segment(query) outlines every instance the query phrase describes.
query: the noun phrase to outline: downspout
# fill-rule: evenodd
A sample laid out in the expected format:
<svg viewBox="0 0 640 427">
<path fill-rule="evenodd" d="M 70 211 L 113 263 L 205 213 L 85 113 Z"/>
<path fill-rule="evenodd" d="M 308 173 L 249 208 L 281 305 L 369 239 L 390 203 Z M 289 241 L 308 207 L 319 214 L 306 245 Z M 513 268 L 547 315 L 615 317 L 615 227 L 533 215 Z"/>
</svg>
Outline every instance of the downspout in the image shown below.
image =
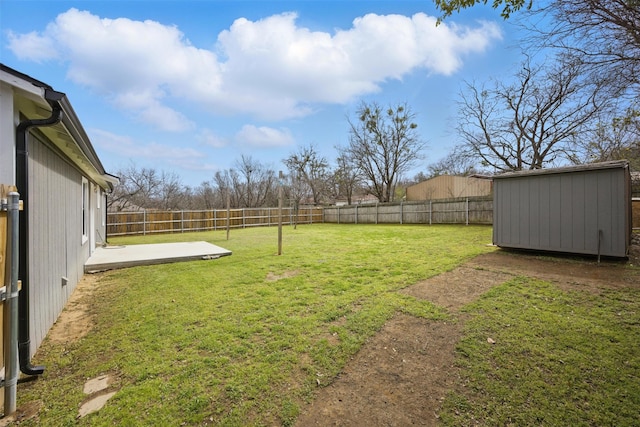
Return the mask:
<svg viewBox="0 0 640 427">
<path fill-rule="evenodd" d="M 52 109 L 50 118 L 41 119 L 30 119 L 20 122 L 16 129 L 16 184 L 23 200 L 23 209 L 20 213 L 19 224 L 19 276 L 23 286 L 19 293 L 18 304 L 19 319 L 18 346 L 20 370 L 27 375 L 41 375 L 44 371 L 44 366 L 31 366 L 30 343 L 29 284 L 29 270 L 28 266 L 29 256 L 29 211 L 28 166 L 29 160 L 27 136 L 30 128 L 55 125 L 62 119 L 62 108 L 59 102 L 66 94 L 45 88 L 45 99 L 50 105 Z"/>
</svg>

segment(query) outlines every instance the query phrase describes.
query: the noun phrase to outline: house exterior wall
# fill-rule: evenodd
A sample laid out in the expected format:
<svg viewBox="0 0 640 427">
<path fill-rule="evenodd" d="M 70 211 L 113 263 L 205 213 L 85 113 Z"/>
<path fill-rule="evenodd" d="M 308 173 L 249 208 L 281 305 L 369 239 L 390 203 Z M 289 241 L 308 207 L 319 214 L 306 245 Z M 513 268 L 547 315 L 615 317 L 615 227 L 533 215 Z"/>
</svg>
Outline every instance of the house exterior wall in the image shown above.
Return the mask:
<svg viewBox="0 0 640 427">
<path fill-rule="evenodd" d="M 82 174 L 73 166 L 57 154 L 43 139 L 32 134 L 29 138 L 29 222 L 31 226 L 29 236 L 29 270 L 31 333 L 32 354 L 36 350 L 59 315 L 83 274 L 84 264 L 90 255 L 92 242 L 88 239 L 83 242 L 82 233 Z"/>
<path fill-rule="evenodd" d="M 631 229 L 630 220 L 630 191 L 628 167 L 613 167 L 588 170 L 566 171 L 558 173 L 526 174 L 494 179 L 494 219 L 493 238 L 494 244 L 504 247 L 621 257 L 627 256 Z"/>
<path fill-rule="evenodd" d="M 433 200 L 453 198 L 486 196 L 491 193 L 491 181 L 486 179 L 446 175 L 442 175 L 422 182 L 406 188 L 406 201 L 416 201 Z"/>
</svg>

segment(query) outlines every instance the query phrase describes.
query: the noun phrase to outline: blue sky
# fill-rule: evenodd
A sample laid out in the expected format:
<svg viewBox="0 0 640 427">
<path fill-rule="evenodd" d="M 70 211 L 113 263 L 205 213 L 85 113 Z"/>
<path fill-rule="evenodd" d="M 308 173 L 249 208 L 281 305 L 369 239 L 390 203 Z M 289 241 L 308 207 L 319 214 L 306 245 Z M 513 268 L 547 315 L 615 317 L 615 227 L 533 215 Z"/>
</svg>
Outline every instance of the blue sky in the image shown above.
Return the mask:
<svg viewBox="0 0 640 427">
<path fill-rule="evenodd" d="M 336 157 L 335 146 L 348 144 L 347 115 L 352 115 L 361 101 L 392 105 L 406 102 L 413 109 L 421 136 L 427 143 L 425 158 L 413 172 L 425 171 L 427 165 L 441 159 L 456 142 L 455 126 L 456 100 L 465 80 L 481 82 L 510 77 L 521 58 L 516 29 L 500 18 L 499 12 L 482 5 L 453 16 L 436 28 L 437 12 L 431 0 L 415 1 L 142 1 L 56 1 L 0 0 L 1 62 L 66 93 L 108 172 L 114 173 L 134 161 L 136 165 L 177 173 L 186 185 L 195 186 L 211 179 L 216 170 L 233 168 L 242 155 L 248 155 L 276 171 L 285 169 L 281 161 L 301 146 L 311 144 L 332 163 Z"/>
</svg>

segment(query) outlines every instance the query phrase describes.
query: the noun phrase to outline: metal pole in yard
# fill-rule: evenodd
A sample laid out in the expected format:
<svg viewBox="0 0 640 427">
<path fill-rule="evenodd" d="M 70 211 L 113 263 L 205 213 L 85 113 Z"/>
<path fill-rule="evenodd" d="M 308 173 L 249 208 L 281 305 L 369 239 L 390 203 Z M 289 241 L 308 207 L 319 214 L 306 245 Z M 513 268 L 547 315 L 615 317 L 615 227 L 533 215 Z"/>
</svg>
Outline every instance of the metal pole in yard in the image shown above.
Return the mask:
<svg viewBox="0 0 640 427">
<path fill-rule="evenodd" d="M 226 239 L 229 240 L 230 224 L 230 194 L 231 193 L 227 192 L 227 215 L 226 234 Z"/>
<path fill-rule="evenodd" d="M 279 175 L 278 198 L 278 255 L 282 255 L 282 216 L 283 194 L 283 172 L 279 170 Z"/>
<path fill-rule="evenodd" d="M 18 341 L 18 292 L 19 248 L 19 193 L 10 191 L 7 208 L 8 213 L 5 274 L 6 298 L 4 310 L 4 353 L 5 369 L 4 392 L 4 417 L 13 414 L 16 410 L 17 384 L 19 376 Z"/>
</svg>

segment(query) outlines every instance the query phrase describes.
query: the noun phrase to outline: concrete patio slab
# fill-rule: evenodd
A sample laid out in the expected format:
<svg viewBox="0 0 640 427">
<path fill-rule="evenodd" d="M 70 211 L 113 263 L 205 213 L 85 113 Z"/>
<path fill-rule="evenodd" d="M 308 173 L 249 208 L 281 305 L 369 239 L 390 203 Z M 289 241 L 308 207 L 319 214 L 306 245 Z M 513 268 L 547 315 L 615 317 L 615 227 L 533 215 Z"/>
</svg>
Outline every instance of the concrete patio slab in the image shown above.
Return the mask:
<svg viewBox="0 0 640 427">
<path fill-rule="evenodd" d="M 192 242 L 115 246 L 98 247 L 86 263 L 84 268 L 86 273 L 94 273 L 107 270 L 138 266 L 197 260 L 216 259 L 223 256 L 232 255 L 231 251 L 203 241 Z"/>
</svg>

